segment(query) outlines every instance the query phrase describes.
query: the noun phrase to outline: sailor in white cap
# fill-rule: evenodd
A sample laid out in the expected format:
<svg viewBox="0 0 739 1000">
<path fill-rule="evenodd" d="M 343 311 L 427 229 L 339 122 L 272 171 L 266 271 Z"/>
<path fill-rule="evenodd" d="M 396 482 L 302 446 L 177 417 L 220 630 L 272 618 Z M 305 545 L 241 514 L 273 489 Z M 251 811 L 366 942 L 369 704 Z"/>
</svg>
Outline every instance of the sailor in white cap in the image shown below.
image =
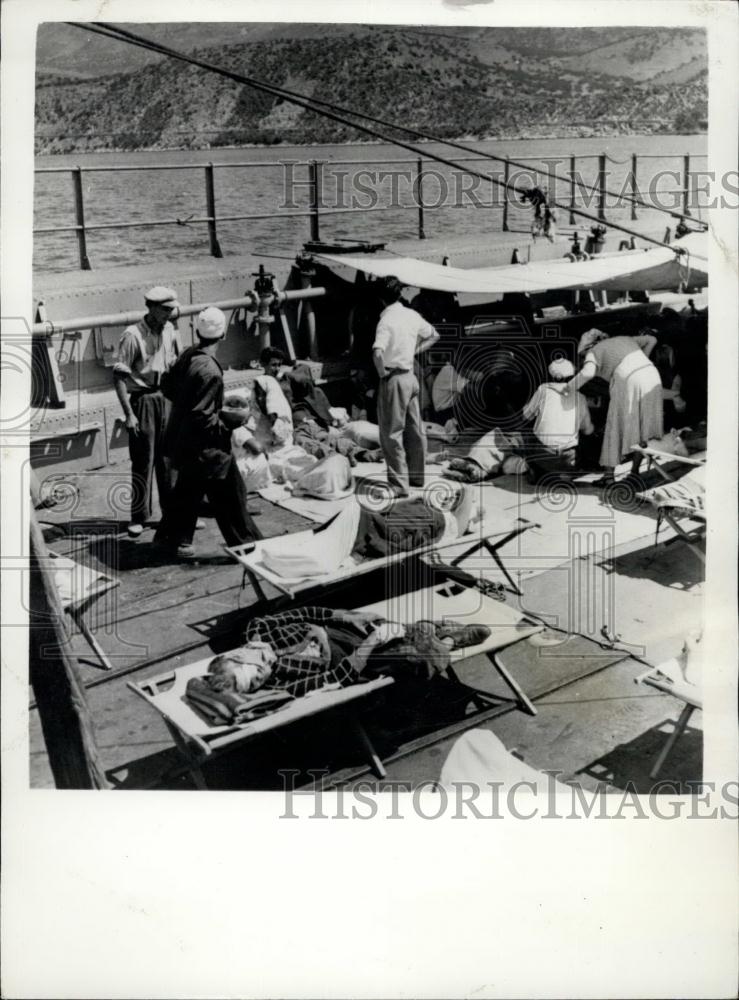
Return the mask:
<svg viewBox="0 0 739 1000">
<path fill-rule="evenodd" d="M 200 504 L 206 495 L 223 537 L 228 545 L 233 546 L 261 536 L 247 511 L 245 489 L 231 452 L 231 432 L 247 418 L 241 410 L 223 410 L 224 392 L 223 371 L 216 358 L 218 347 L 226 335 L 227 321 L 223 312 L 215 307 L 207 307 L 197 316 L 196 329 L 197 343 L 183 353 L 172 371 L 170 379 L 172 406 L 164 447 L 178 475 L 172 499 L 155 537 L 155 542 L 175 548 L 180 558 L 191 558 L 195 553 L 192 543 Z"/>
<path fill-rule="evenodd" d="M 587 435 L 594 433 L 586 401 L 580 393 L 565 394 L 560 388 L 575 375 L 574 365 L 566 358 L 558 355 L 550 364 L 548 370 L 551 381 L 540 384 L 523 410 L 523 417 L 527 420 L 533 420 L 533 440 L 526 456 L 529 466 L 531 479 L 535 480 L 546 472 L 557 473 L 574 471 L 578 464 L 579 433 Z"/>
<path fill-rule="evenodd" d="M 163 511 L 169 501 L 172 485 L 172 474 L 163 451 L 163 436 L 169 411 L 169 403 L 161 391 L 162 383 L 182 351 L 178 333 L 171 320 L 179 304 L 174 290 L 156 285 L 145 294 L 146 314 L 141 321 L 125 329 L 120 339 L 117 360 L 113 370 L 114 385 L 122 407 L 128 433 L 132 475 L 131 515 L 127 533 L 132 537 L 138 537 L 151 517 L 153 480 L 156 475 L 160 507 Z"/>
</svg>

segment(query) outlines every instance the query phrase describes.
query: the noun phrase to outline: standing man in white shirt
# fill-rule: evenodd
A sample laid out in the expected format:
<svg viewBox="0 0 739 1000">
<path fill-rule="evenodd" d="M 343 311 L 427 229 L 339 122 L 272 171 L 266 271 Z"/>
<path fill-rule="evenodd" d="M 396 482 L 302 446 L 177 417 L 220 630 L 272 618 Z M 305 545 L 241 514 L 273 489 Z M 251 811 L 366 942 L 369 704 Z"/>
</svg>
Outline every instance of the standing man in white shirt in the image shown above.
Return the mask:
<svg viewBox="0 0 739 1000">
<path fill-rule="evenodd" d="M 169 414 L 169 402 L 161 390 L 162 383 L 182 352 L 178 333 L 170 319 L 179 305 L 174 290 L 157 285 L 145 294 L 147 313 L 139 322 L 125 329 L 120 339 L 117 361 L 113 369 L 114 386 L 123 411 L 128 432 L 132 479 L 131 513 L 128 533 L 131 538 L 139 538 L 152 514 L 152 496 L 153 480 L 156 476 L 160 507 L 164 510 L 170 498 L 173 484 L 173 474 L 163 449 L 163 436 Z"/>
<path fill-rule="evenodd" d="M 373 349 L 373 360 L 380 379 L 378 395 L 378 416 L 380 443 L 387 466 L 388 481 L 396 496 L 409 496 L 409 486 L 420 487 L 424 485 L 426 442 L 421 417 L 418 380 L 413 370 L 416 355 L 427 349 L 439 339 L 438 333 L 421 315 L 401 302 L 402 285 L 396 276 L 387 276 L 378 281 L 379 296 L 384 306 L 377 325 Z"/>
</svg>

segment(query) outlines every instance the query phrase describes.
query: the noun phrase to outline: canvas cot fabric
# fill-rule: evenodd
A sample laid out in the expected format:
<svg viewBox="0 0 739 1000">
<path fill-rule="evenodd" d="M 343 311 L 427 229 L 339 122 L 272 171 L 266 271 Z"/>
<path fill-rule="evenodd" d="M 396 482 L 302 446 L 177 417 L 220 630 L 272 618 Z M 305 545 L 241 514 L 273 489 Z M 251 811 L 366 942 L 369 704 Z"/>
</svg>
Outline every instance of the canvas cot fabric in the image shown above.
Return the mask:
<svg viewBox="0 0 739 1000">
<path fill-rule="evenodd" d="M 357 536 L 361 508 L 357 500 L 353 500 L 335 516 L 328 526 L 301 538 L 300 547 L 296 546 L 294 537 L 280 536 L 265 541 L 261 547 L 261 562 L 271 571 L 287 582 L 308 579 L 333 573 L 350 561 L 351 552 Z"/>
<path fill-rule="evenodd" d="M 610 400 L 600 457 L 601 467 L 614 468 L 630 453 L 635 445 L 663 436 L 663 410 L 662 387 L 659 373 L 643 352 L 636 340 L 628 337 L 612 337 L 597 344 L 585 354 L 585 362 L 592 361 L 596 366 L 599 375 L 610 382 Z"/>
</svg>

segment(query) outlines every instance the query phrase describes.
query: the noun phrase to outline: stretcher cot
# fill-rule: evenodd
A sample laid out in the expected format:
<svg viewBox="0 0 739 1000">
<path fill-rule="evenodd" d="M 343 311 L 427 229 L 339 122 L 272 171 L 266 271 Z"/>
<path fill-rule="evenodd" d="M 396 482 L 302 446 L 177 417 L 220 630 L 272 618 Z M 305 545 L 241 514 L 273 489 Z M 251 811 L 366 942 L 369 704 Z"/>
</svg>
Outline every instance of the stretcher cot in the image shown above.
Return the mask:
<svg viewBox="0 0 739 1000">
<path fill-rule="evenodd" d="M 97 599 L 120 585 L 120 580 L 78 563 L 71 559 L 49 551 L 52 572 L 63 609 L 73 621 L 99 661 L 99 666 L 105 670 L 112 670 L 113 666 L 105 651 L 88 625 L 85 616 Z"/>
<path fill-rule="evenodd" d="M 705 456 L 698 458 L 690 458 L 663 453 L 655 449 L 640 447 L 633 449 L 649 459 L 649 469 L 654 465 L 666 483 L 643 491 L 638 494 L 641 499 L 655 507 L 657 515 L 655 542 L 657 546 L 659 532 L 664 520 L 673 530 L 677 538 L 667 541 L 682 540 L 700 561 L 705 563 L 705 555 L 699 544 L 705 536 L 707 528 L 707 520 L 704 503 L 705 499 L 705 488 L 703 478 L 705 474 Z M 662 461 L 676 461 L 692 467 L 695 471 L 676 479 L 667 472 L 663 466 Z"/>
<path fill-rule="evenodd" d="M 204 763 L 265 733 L 326 711 L 337 710 L 345 716 L 377 775 L 384 778 L 386 770 L 355 710 L 358 702 L 395 683 L 391 677 L 382 677 L 342 688 L 324 689 L 301 697 L 257 720 L 222 726 L 209 724 L 184 697 L 188 680 L 207 674 L 208 658 L 142 681 L 132 681 L 127 685 L 161 716 L 187 765 L 180 770 L 192 775 L 197 788 L 207 788 L 201 768 Z M 466 588 L 452 580 L 412 593 L 356 610 L 375 613 L 389 620 L 408 625 L 422 617 L 437 621 L 448 619 L 463 623 L 488 624 L 491 634 L 483 643 L 453 651 L 449 678 L 469 690 L 475 701 L 484 704 L 504 700 L 487 692 L 462 684 L 452 668 L 466 659 L 484 653 L 513 694 L 513 702 L 535 715 L 536 709 L 520 686 L 495 655 L 497 651 L 540 630 L 543 626 L 528 622 L 520 613 L 472 588 Z"/>
<path fill-rule="evenodd" d="M 451 559 L 450 565 L 457 566 L 468 558 L 481 550 L 487 551 L 505 577 L 512 592 L 520 597 L 522 593 L 505 566 L 499 552 L 501 548 L 527 530 L 539 527 L 536 523 L 518 517 L 508 528 L 484 536 L 472 534 L 443 544 L 436 543 L 374 559 L 366 559 L 323 574 L 296 579 L 287 579 L 277 574 L 264 564 L 262 557 L 263 542 L 258 541 L 224 548 L 243 568 L 245 577 L 249 579 L 258 599 L 268 602 L 261 581 L 268 583 L 283 595 L 293 599 L 304 596 L 307 592 L 317 588 L 331 588 L 377 570 L 384 569 L 411 559 L 418 559 L 427 556 L 437 558 L 445 551 L 457 550 L 468 541 L 470 545 Z M 298 550 L 302 540 L 312 539 L 332 523 L 333 518 L 316 528 L 296 533 L 290 536 L 292 542 Z"/>
<path fill-rule="evenodd" d="M 643 684 L 672 695 L 683 702 L 684 706 L 677 721 L 673 723 L 673 729 L 656 759 L 649 775 L 651 779 L 656 779 L 667 758 L 679 738 L 684 732 L 695 709 L 702 710 L 703 706 L 700 688 L 680 679 L 677 675 L 679 669 L 676 660 L 671 660 L 644 673 L 635 678 L 636 683 Z"/>
<path fill-rule="evenodd" d="M 351 710 L 355 703 L 392 684 L 392 678 L 384 677 L 342 688 L 326 688 L 305 695 L 256 720 L 230 725 L 217 725 L 207 722 L 188 701 L 185 696 L 188 680 L 206 675 L 210 657 L 145 680 L 128 682 L 128 687 L 152 706 L 162 718 L 175 744 L 187 763 L 185 772 L 191 774 L 196 787 L 203 790 L 207 787 L 201 768 L 204 763 L 261 735 L 326 711 L 343 710 L 361 746 L 368 755 L 374 768 L 384 776 L 384 770 L 364 728 L 358 718 Z"/>
</svg>

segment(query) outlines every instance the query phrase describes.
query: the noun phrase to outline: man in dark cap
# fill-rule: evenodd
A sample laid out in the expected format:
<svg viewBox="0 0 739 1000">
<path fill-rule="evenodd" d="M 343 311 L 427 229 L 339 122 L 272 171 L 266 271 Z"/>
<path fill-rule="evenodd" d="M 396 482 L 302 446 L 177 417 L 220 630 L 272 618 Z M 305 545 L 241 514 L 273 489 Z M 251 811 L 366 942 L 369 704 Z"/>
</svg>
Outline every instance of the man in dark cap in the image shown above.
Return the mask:
<svg viewBox="0 0 739 1000">
<path fill-rule="evenodd" d="M 245 421 L 247 414 L 240 410 L 223 410 L 224 395 L 223 372 L 216 358 L 217 348 L 226 335 L 226 317 L 220 309 L 209 306 L 198 315 L 196 326 L 197 344 L 184 352 L 173 369 L 168 391 L 172 400 L 172 408 L 165 440 L 165 450 L 178 474 L 172 497 L 155 537 L 157 543 L 175 547 L 179 558 L 188 559 L 195 555 L 192 543 L 199 506 L 206 495 L 222 536 L 229 546 L 237 545 L 262 536 L 247 511 L 246 491 L 231 451 L 231 431 Z"/>
<path fill-rule="evenodd" d="M 122 407 L 128 432 L 132 477 L 131 513 L 128 534 L 134 538 L 140 536 L 152 514 L 153 479 L 156 475 L 160 508 L 164 511 L 169 501 L 172 487 L 172 472 L 163 450 L 163 435 L 169 413 L 169 403 L 161 390 L 163 382 L 182 351 L 178 333 L 170 320 L 179 306 L 174 290 L 156 285 L 145 294 L 146 315 L 137 323 L 126 328 L 120 338 L 117 361 L 113 369 L 114 386 Z"/>
</svg>

